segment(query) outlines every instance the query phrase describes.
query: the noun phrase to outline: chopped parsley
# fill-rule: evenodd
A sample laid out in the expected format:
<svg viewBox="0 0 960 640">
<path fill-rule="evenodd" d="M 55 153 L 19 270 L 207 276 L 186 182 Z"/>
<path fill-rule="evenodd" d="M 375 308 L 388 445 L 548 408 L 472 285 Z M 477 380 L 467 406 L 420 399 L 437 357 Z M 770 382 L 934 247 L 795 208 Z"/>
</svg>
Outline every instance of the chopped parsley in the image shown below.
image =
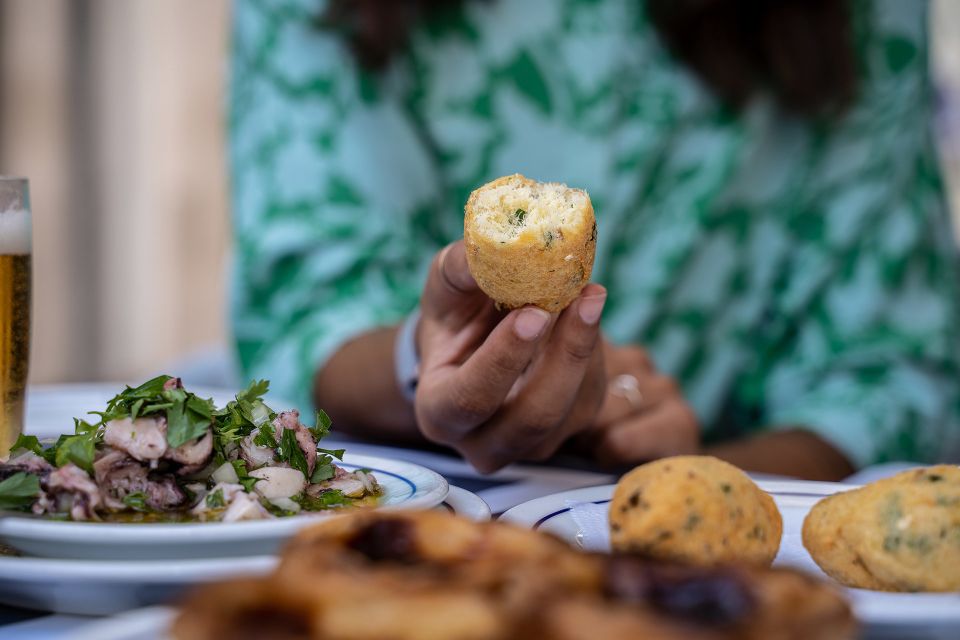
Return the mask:
<svg viewBox="0 0 960 640">
<path fill-rule="evenodd" d="M 36 475 L 24 472 L 18 472 L 0 482 L 0 509 L 15 510 L 28 510 L 32 505 L 40 492 L 40 486 L 39 479 Z"/>
<path fill-rule="evenodd" d="M 92 475 L 95 455 L 95 446 L 98 439 L 97 431 L 91 431 L 72 436 L 62 435 L 54 447 L 54 463 L 59 467 L 72 463 Z"/>
<path fill-rule="evenodd" d="M 43 456 L 44 452 L 37 437 L 32 435 L 27 435 L 21 434 L 11 447 L 10 451 L 13 452 L 17 451 L 21 449 L 35 453 L 36 455 Z"/>
<path fill-rule="evenodd" d="M 254 486 L 259 479 L 250 476 L 246 464 L 244 460 L 232 460 L 231 464 L 236 472 L 238 477 L 238 481 L 248 493 L 252 491 Z"/>
<path fill-rule="evenodd" d="M 253 443 L 258 446 L 275 449 L 279 446 L 276 437 L 274 428 L 272 424 L 268 422 L 260 426 L 257 435 L 254 436 Z"/>
<path fill-rule="evenodd" d="M 311 496 L 305 493 L 295 500 L 304 510 L 311 511 L 319 511 L 342 505 L 350 504 L 351 500 L 338 490 L 328 490 L 320 493 L 316 496 Z"/>
<path fill-rule="evenodd" d="M 228 443 L 238 441 L 247 436 L 262 425 L 268 425 L 276 417 L 276 413 L 264 403 L 263 397 L 269 389 L 269 382 L 265 380 L 251 381 L 247 389 L 236 395 L 235 400 L 229 402 L 225 407 L 214 414 L 217 425 L 216 429 L 218 444 L 221 448 Z"/>
<path fill-rule="evenodd" d="M 123 498 L 122 501 L 124 505 L 136 511 L 145 512 L 150 511 L 150 510 L 146 503 L 147 497 L 145 493 L 141 492 L 136 492 L 128 495 Z"/>
<path fill-rule="evenodd" d="M 300 471 L 306 477 L 310 475 L 308 472 L 308 464 L 305 455 L 296 438 L 295 430 L 283 428 L 280 442 L 276 449 L 277 457 L 280 461 L 289 463 L 291 467 Z"/>
<path fill-rule="evenodd" d="M 207 507 L 212 509 L 221 508 L 226 505 L 222 489 L 217 489 L 216 491 L 211 493 L 206 496 L 205 503 Z"/>
<path fill-rule="evenodd" d="M 100 416 L 99 423 L 92 425 L 78 420 L 78 429 L 81 423 L 97 429 L 112 420 L 127 418 L 134 420 L 144 416 L 162 414 L 167 418 L 167 442 L 169 446 L 175 448 L 203 436 L 212 424 L 214 411 L 213 400 L 201 398 L 185 390 L 180 384 L 168 389 L 164 386 L 174 378 L 168 375 L 161 375 L 147 381 L 135 388 L 129 387 L 110 400 L 105 411 L 92 413 Z"/>
<path fill-rule="evenodd" d="M 318 457 L 314 471 L 310 478 L 310 483 L 318 483 L 332 478 L 335 474 L 335 469 L 332 463 L 333 459 L 331 455 L 322 455 Z"/>
</svg>

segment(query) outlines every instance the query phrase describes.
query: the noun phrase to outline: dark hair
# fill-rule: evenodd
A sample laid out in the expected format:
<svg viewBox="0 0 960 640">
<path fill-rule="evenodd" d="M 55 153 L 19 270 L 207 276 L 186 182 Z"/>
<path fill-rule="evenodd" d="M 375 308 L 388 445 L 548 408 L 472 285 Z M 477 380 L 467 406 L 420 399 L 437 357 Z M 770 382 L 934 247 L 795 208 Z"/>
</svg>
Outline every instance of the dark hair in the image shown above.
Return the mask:
<svg viewBox="0 0 960 640">
<path fill-rule="evenodd" d="M 649 18 L 673 55 L 694 71 L 724 103 L 737 109 L 759 90 L 769 91 L 785 109 L 811 117 L 838 114 L 850 103 L 856 94 L 857 67 L 852 38 L 851 19 L 848 0 L 644 0 Z M 385 69 L 394 55 L 406 48 L 410 32 L 419 23 L 442 11 L 455 10 L 466 0 L 332 0 L 319 23 L 342 32 L 362 67 L 375 71 Z"/>
</svg>

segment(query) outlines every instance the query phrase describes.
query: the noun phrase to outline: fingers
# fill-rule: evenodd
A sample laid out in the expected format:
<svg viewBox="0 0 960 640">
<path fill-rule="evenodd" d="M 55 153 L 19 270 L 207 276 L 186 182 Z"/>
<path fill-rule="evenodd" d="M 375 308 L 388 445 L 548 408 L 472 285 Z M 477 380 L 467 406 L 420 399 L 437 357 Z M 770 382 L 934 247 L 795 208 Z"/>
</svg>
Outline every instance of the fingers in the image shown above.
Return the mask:
<svg viewBox="0 0 960 640">
<path fill-rule="evenodd" d="M 674 398 L 662 403 L 648 413 L 640 414 L 620 424 L 605 430 L 601 433 L 594 452 L 597 460 L 603 464 L 637 463 L 666 456 L 696 453 L 699 446 L 699 426 L 696 416 L 682 398 Z"/>
<path fill-rule="evenodd" d="M 606 298 L 606 289 L 594 284 L 585 288 L 578 299 L 559 316 L 541 357 L 526 377 L 524 389 L 488 424 L 466 436 L 458 447 L 472 453 L 484 470 L 494 469 L 520 457 L 545 457 L 551 454 L 573 433 L 591 423 L 603 399 L 605 384 L 602 350 L 598 348 L 599 320 Z M 592 369 L 593 375 L 586 377 L 587 369 Z"/>
<path fill-rule="evenodd" d="M 635 366 L 628 375 L 636 379 L 636 391 L 623 391 L 616 388 L 617 382 L 616 375 L 608 381 L 610 386 L 606 390 L 604 402 L 595 422 L 595 427 L 604 428 L 625 420 L 634 415 L 651 411 L 665 398 L 675 393 L 679 393 L 675 383 L 671 378 L 656 374 L 652 369 L 644 371 Z M 649 361 L 644 352 L 644 359 Z"/>
<path fill-rule="evenodd" d="M 463 241 L 458 241 L 446 247 L 435 256 L 430 268 L 421 301 L 421 311 L 423 315 L 460 326 L 481 308 L 489 304 L 489 300 L 483 295 L 468 269 Z"/>
<path fill-rule="evenodd" d="M 446 444 L 454 444 L 468 432 L 489 419 L 500 407 L 513 386 L 532 360 L 540 340 L 546 335 L 551 315 L 535 306 L 512 311 L 502 320 L 460 367 L 450 366 L 430 377 L 425 386 L 423 377 L 417 392 L 418 398 L 416 404 L 422 432 L 430 439 Z"/>
</svg>

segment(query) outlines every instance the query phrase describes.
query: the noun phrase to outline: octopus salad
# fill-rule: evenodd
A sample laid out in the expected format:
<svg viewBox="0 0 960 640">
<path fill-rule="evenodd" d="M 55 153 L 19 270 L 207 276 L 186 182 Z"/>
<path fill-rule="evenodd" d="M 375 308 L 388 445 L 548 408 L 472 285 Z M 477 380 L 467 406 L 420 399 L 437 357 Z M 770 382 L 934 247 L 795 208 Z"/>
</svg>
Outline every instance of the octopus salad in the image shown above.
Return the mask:
<svg viewBox="0 0 960 640">
<path fill-rule="evenodd" d="M 185 389 L 179 378 L 163 375 L 117 394 L 93 422 L 75 418 L 75 434 L 61 436 L 52 446 L 42 446 L 35 436 L 20 436 L 7 462 L 0 465 L 0 509 L 21 510 L 63 519 L 144 522 L 216 521 L 228 522 L 270 518 L 351 505 L 373 504 L 382 492 L 374 476 L 367 470 L 348 471 L 337 464 L 345 451 L 325 449 L 317 445 L 329 432 L 330 418 L 319 410 L 314 428 L 302 424 L 298 410 L 275 412 L 262 401 L 269 383 L 257 381 L 221 409 Z"/>
</svg>

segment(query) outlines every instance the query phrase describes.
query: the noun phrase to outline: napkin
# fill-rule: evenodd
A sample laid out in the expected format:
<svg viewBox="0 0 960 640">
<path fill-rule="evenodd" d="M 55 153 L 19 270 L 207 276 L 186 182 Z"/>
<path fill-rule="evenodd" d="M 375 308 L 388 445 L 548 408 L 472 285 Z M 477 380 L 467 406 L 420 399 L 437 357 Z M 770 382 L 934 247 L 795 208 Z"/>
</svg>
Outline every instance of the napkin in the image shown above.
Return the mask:
<svg viewBox="0 0 960 640">
<path fill-rule="evenodd" d="M 606 552 L 610 551 L 610 540 L 608 524 L 608 517 L 609 503 L 596 504 L 591 502 L 573 501 L 567 501 L 566 506 L 570 509 L 570 514 L 578 529 L 577 539 L 582 548 L 587 551 Z"/>
</svg>

